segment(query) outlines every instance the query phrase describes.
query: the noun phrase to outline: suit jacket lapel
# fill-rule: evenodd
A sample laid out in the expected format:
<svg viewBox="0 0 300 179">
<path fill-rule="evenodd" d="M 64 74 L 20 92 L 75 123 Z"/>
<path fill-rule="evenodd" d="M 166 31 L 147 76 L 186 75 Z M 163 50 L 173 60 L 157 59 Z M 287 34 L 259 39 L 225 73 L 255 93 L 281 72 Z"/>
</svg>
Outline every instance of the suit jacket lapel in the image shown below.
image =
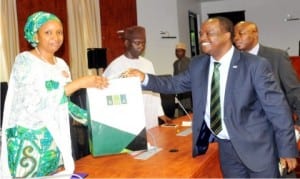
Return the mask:
<svg viewBox="0 0 300 179">
<path fill-rule="evenodd" d="M 205 110 L 206 103 L 207 99 L 207 89 L 208 77 L 210 61 L 210 57 L 206 54 L 200 61 L 199 66 L 195 67 L 197 72 L 197 77 L 199 77 L 198 79 L 194 79 L 197 81 L 197 87 L 196 92 L 199 91 L 199 98 L 195 101 L 199 101 L 199 103 L 200 107 L 198 108 Z M 194 157 L 200 154 L 202 154 L 206 153 L 212 135 L 206 124 L 204 120 L 200 121 L 199 120 L 201 128 L 196 138 L 195 144 L 196 150 L 198 152 L 193 151 L 193 155 Z M 197 132 L 194 132 L 195 136 Z M 194 95 L 195 97 L 198 95 Z"/>
<path fill-rule="evenodd" d="M 240 52 L 238 50 L 234 49 L 234 51 L 231 62 L 229 67 L 227 81 L 225 92 L 224 102 L 224 106 L 233 106 L 228 104 L 232 103 L 231 102 L 232 96 L 233 95 L 235 94 L 232 94 L 233 89 L 235 85 L 234 85 L 236 78 L 236 72 L 241 69 L 239 69 L 240 60 Z M 224 110 L 224 116 L 226 115 L 226 111 L 228 110 Z"/>
<path fill-rule="evenodd" d="M 265 51 L 265 47 L 264 46 L 260 44 L 258 52 L 257 56 L 258 55 L 259 56 L 263 56 L 262 53 L 263 55 Z"/>
<path fill-rule="evenodd" d="M 206 56 L 206 58 L 204 62 L 203 77 L 202 79 L 203 83 L 204 84 L 208 84 L 208 78 L 210 63 L 210 57 L 208 56 Z M 205 87 L 207 88 L 203 88 L 203 93 L 201 94 L 205 95 L 201 98 L 205 100 L 205 104 L 206 106 L 207 96 L 208 85 L 201 85 L 204 87 L 207 86 Z"/>
</svg>

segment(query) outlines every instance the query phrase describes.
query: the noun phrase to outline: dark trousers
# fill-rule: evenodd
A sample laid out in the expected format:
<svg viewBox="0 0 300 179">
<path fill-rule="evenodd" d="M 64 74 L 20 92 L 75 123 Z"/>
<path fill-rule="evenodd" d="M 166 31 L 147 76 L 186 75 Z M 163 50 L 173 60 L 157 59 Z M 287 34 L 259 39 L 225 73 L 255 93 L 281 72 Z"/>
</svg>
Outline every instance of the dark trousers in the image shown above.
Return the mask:
<svg viewBox="0 0 300 179">
<path fill-rule="evenodd" d="M 240 159 L 238 155 L 233 147 L 231 142 L 228 140 L 216 139 L 219 144 L 219 149 L 221 168 L 224 178 L 279 178 L 280 176 L 279 172 L 278 163 L 274 163 L 269 165 L 265 170 L 257 172 L 252 170 L 248 168 L 244 164 Z"/>
</svg>

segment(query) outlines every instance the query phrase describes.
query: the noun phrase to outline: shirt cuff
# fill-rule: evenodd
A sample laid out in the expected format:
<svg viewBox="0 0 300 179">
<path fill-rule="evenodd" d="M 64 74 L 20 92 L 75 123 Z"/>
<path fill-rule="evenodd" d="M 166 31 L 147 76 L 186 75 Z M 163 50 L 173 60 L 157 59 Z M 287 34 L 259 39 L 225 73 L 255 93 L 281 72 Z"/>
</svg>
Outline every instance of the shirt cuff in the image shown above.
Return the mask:
<svg viewBox="0 0 300 179">
<path fill-rule="evenodd" d="M 148 74 L 145 74 L 145 77 L 142 83 L 142 86 L 146 86 L 148 83 L 149 79 Z"/>
</svg>

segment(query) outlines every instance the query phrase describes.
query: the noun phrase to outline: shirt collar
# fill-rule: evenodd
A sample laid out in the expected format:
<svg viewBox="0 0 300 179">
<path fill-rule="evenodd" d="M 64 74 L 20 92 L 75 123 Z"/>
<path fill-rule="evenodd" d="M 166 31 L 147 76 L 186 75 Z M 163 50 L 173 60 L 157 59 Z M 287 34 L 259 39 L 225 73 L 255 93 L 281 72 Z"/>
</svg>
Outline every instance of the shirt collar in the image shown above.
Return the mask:
<svg viewBox="0 0 300 179">
<path fill-rule="evenodd" d="M 228 65 L 232 62 L 231 61 L 234 51 L 234 47 L 232 46 L 229 51 L 228 50 L 219 61 L 215 60 L 211 55 L 210 59 L 211 63 L 218 62 L 222 64 L 222 66 L 230 66 Z"/>
<path fill-rule="evenodd" d="M 253 47 L 250 51 L 247 52 L 250 53 L 254 55 L 257 55 L 258 54 L 259 46 L 260 46 L 258 42 L 255 47 L 254 45 L 254 49 Z"/>
</svg>

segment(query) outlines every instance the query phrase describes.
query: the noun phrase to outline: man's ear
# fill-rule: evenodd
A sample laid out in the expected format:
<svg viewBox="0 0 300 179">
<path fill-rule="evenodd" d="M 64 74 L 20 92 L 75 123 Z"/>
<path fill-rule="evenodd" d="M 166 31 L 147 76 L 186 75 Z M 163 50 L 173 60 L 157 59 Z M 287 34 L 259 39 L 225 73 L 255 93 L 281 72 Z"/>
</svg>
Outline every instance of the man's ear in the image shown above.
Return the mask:
<svg viewBox="0 0 300 179">
<path fill-rule="evenodd" d="M 226 32 L 225 34 L 228 40 L 229 39 L 233 39 L 233 35 L 229 32 Z"/>
<path fill-rule="evenodd" d="M 125 39 L 124 42 L 125 47 L 129 47 L 130 45 L 130 41 L 127 39 Z"/>
</svg>

